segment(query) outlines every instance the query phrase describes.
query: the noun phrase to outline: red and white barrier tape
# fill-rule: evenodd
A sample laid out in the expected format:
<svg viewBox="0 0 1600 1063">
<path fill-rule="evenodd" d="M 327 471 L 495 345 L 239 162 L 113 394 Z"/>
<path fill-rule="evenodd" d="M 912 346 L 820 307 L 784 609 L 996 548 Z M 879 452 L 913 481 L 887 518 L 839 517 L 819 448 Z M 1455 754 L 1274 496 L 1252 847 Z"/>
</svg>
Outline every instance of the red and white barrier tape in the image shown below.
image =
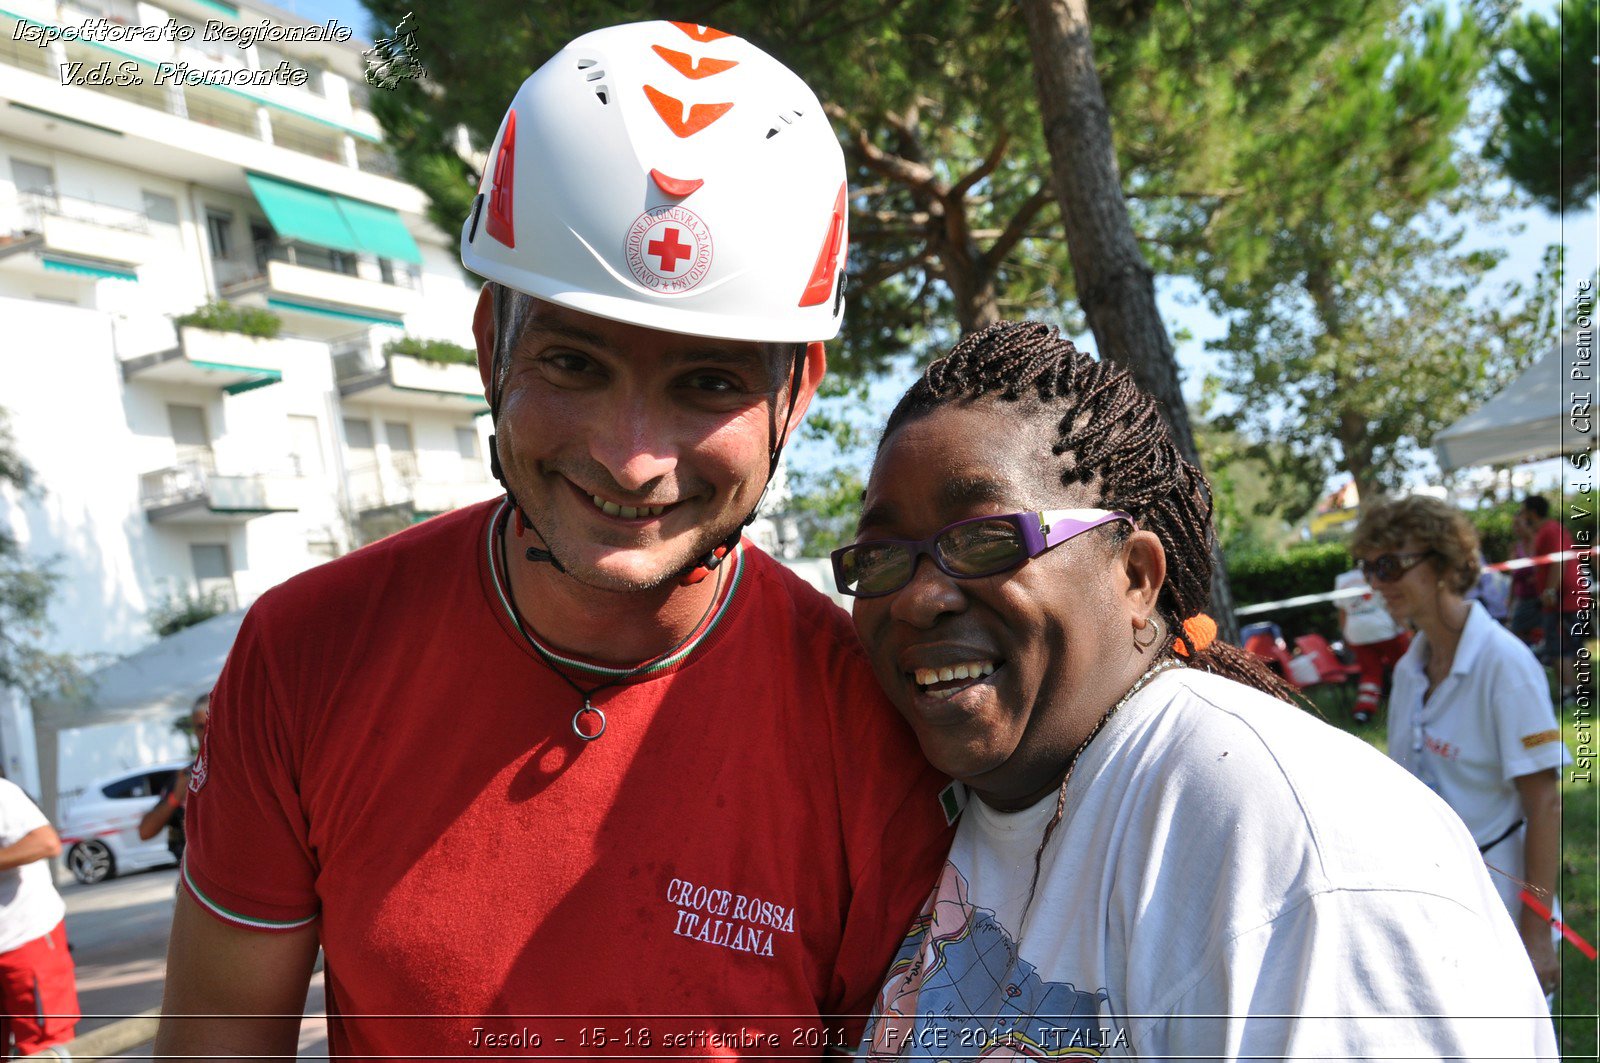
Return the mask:
<svg viewBox="0 0 1600 1063">
<path fill-rule="evenodd" d="M 1294 608 L 1347 598 L 1357 597 L 1371 593 L 1371 588 L 1363 586 L 1299 596 L 1275 601 L 1244 606 L 1235 610 L 1235 615 L 1241 617 L 1282 609 Z M 1572 560 L 1595 553 L 1592 547 L 1543 555 L 1536 557 L 1515 559 L 1482 566 L 1486 571 L 1507 571 L 1560 561 Z"/>
</svg>

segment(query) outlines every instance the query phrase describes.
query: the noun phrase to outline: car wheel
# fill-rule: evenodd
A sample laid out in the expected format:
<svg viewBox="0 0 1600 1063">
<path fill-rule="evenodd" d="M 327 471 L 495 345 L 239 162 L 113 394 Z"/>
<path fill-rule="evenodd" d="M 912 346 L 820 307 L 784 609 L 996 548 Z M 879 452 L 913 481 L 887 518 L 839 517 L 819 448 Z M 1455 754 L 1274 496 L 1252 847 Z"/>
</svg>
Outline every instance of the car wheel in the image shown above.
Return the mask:
<svg viewBox="0 0 1600 1063">
<path fill-rule="evenodd" d="M 101 841 L 90 840 L 73 845 L 68 853 L 67 862 L 72 873 L 79 882 L 85 884 L 95 884 L 115 875 L 115 860 L 109 848 Z"/>
</svg>

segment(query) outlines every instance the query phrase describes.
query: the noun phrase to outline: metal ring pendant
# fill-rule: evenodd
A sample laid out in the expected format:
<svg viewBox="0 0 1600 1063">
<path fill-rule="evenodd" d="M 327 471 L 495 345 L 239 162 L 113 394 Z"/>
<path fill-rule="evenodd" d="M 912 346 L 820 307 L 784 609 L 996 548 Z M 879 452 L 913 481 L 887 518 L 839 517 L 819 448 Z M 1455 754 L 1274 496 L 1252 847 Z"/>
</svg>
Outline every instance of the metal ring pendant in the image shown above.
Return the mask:
<svg viewBox="0 0 1600 1063">
<path fill-rule="evenodd" d="M 602 737 L 607 725 L 607 720 L 603 712 L 594 706 L 586 699 L 583 706 L 573 715 L 571 723 L 572 729 L 576 736 L 587 743 Z M 599 718 L 599 728 L 592 734 L 585 732 L 580 726 L 579 722 L 585 715 L 591 713 Z"/>
</svg>

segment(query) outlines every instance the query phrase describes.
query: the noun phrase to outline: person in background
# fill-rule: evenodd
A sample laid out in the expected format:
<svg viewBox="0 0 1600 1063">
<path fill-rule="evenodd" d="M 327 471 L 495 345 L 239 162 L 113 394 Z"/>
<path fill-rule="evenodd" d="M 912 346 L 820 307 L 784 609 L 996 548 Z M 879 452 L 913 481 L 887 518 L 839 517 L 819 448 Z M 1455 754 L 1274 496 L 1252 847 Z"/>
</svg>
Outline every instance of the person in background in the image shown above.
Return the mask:
<svg viewBox="0 0 1600 1063">
<path fill-rule="evenodd" d="M 150 840 L 165 827 L 167 832 L 168 848 L 181 865 L 185 846 L 184 811 L 193 767 L 177 773 L 172 782 L 162 793 L 156 804 L 142 817 L 137 829 L 140 840 Z M 197 743 L 203 741 L 209 717 L 209 708 L 211 695 L 209 691 L 195 700 L 189 719 L 190 728 Z"/>
<path fill-rule="evenodd" d="M 1537 579 L 1538 571 L 1537 566 L 1524 566 L 1511 571 L 1511 596 L 1508 625 L 1510 631 L 1525 643 L 1532 645 L 1540 628 L 1542 609 Z M 1511 560 L 1519 560 L 1536 556 L 1533 548 L 1535 527 L 1531 512 L 1524 508 L 1518 510 L 1512 520 L 1513 542 L 1511 552 Z"/>
<path fill-rule="evenodd" d="M 67 947 L 64 902 L 56 890 L 49 861 L 59 854 L 62 846 L 56 832 L 33 801 L 15 784 L 0 776 L 0 1053 L 12 1045 L 17 1055 L 29 1055 L 72 1040 L 80 1014 L 73 963 Z"/>
<path fill-rule="evenodd" d="M 1576 691 L 1576 655 L 1581 638 L 1572 630 L 1575 620 L 1592 604 L 1592 598 L 1584 590 L 1577 557 L 1535 566 L 1535 579 L 1540 598 L 1544 636 L 1539 658 L 1556 669 L 1564 701 Z M 1570 534 L 1560 520 L 1552 516 L 1549 502 L 1541 496 L 1531 495 L 1524 499 L 1523 508 L 1534 527 L 1533 549 L 1535 556 L 1544 556 L 1573 550 L 1574 543 Z"/>
<path fill-rule="evenodd" d="M 1557 771 L 1572 760 L 1561 739 L 1544 672 L 1528 647 L 1491 619 L 1481 605 L 1463 598 L 1478 575 L 1478 537 L 1468 518 L 1443 501 L 1422 495 L 1384 502 L 1364 513 L 1350 543 L 1369 581 L 1397 617 L 1414 625 L 1420 633 L 1395 669 L 1388 719 L 1388 754 L 1436 792 L 1457 812 L 1472 834 L 1546 993 L 1553 993 L 1560 978 L 1556 937 L 1546 919 L 1520 899 L 1525 888 L 1560 918 L 1555 896 L 1559 856 L 1561 801 Z"/>
<path fill-rule="evenodd" d="M 1358 695 L 1351 716 L 1358 723 L 1368 723 L 1376 713 L 1384 692 L 1390 671 L 1409 646 L 1410 636 L 1390 615 L 1383 602 L 1375 597 L 1360 570 L 1356 568 L 1339 575 L 1335 582 L 1335 590 L 1362 589 L 1360 596 L 1344 597 L 1336 600 L 1344 641 L 1354 654 L 1359 668 Z"/>
</svg>

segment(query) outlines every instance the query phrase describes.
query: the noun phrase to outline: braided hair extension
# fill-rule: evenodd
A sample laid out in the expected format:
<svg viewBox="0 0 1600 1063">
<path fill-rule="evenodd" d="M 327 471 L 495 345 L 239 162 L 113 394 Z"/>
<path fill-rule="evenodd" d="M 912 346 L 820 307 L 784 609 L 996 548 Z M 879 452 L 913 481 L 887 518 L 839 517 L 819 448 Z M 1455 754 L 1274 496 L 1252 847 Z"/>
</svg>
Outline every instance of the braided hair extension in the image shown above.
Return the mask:
<svg viewBox="0 0 1600 1063">
<path fill-rule="evenodd" d="M 1160 539 L 1168 559 L 1167 576 L 1156 603 L 1167 633 L 1157 655 L 1168 653 L 1185 620 L 1204 609 L 1210 597 L 1212 500 L 1209 486 L 1200 471 L 1182 457 L 1156 405 L 1125 370 L 1080 351 L 1053 327 L 1037 322 L 999 322 L 963 339 L 948 355 L 932 363 L 906 393 L 890 415 L 879 444 L 904 423 L 948 404 L 983 399 L 1031 406 L 1041 415 L 1058 416 L 1058 436 L 1051 452 L 1060 462 L 1062 485 L 1081 484 L 1097 491 L 1101 507 L 1124 510 Z M 1298 701 L 1292 688 L 1251 654 L 1215 639 L 1206 649 L 1188 656 L 1188 665 L 1230 678 L 1291 703 Z M 1117 525 L 1117 536 L 1129 534 L 1125 525 Z"/>
</svg>

